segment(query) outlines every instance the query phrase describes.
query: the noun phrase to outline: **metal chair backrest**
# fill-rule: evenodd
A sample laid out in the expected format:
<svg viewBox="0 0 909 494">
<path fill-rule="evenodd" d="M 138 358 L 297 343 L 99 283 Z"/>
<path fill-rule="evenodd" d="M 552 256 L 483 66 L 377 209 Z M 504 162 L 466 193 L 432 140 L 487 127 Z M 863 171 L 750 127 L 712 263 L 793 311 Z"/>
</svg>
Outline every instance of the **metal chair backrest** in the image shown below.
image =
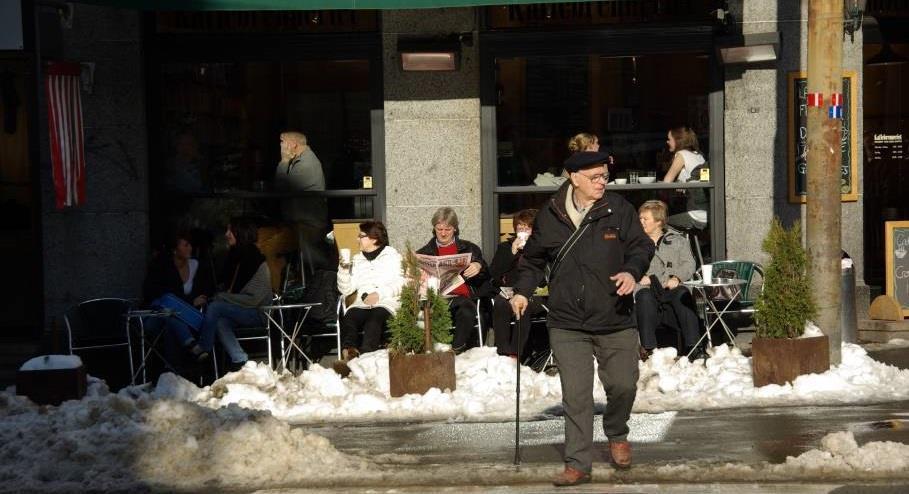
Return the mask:
<svg viewBox="0 0 909 494">
<path fill-rule="evenodd" d="M 340 358 L 342 349 L 341 344 L 340 329 L 341 319 L 346 311 L 345 297 L 341 294 L 336 301 L 334 313 L 336 317 L 333 321 L 325 323 L 310 330 L 303 335 L 310 340 L 308 346 L 313 338 L 324 338 L 331 337 L 335 339 L 336 355 Z"/>
<path fill-rule="evenodd" d="M 126 330 L 126 316 L 132 305 L 130 301 L 118 298 L 99 298 L 85 301 L 67 310 L 64 317 L 68 335 L 69 348 L 91 348 L 98 347 L 95 343 L 102 344 L 120 341 L 124 344 L 128 343 L 128 336 Z"/>
<path fill-rule="evenodd" d="M 749 303 L 753 302 L 751 295 L 751 288 L 755 271 L 757 271 L 762 274 L 763 272 L 759 264 L 749 261 L 724 260 L 712 263 L 713 269 L 713 277 L 718 278 L 736 278 L 744 280 L 748 282 L 740 287 L 741 293 L 738 301 L 742 303 Z"/>
<path fill-rule="evenodd" d="M 130 333 L 128 326 L 128 316 L 132 303 L 128 300 L 116 298 L 100 298 L 85 301 L 67 310 L 64 316 L 69 354 L 88 351 L 92 353 L 103 350 L 117 349 L 119 351 L 125 350 L 128 358 L 129 374 L 127 380 L 122 380 L 123 384 L 135 384 L 135 373 Z M 90 371 L 111 383 L 117 380 L 115 375 L 104 374 L 107 370 L 89 366 Z"/>
</svg>

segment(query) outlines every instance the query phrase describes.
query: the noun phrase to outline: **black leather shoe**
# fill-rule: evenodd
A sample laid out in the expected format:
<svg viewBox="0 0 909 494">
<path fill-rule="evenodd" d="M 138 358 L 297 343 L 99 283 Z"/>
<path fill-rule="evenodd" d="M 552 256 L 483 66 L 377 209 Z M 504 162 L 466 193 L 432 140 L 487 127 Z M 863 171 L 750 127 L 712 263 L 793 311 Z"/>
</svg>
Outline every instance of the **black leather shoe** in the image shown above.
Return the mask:
<svg viewBox="0 0 909 494">
<path fill-rule="evenodd" d="M 241 362 L 230 362 L 227 364 L 227 368 L 229 372 L 236 372 L 243 368 L 247 362 L 248 361 L 243 361 Z"/>
</svg>

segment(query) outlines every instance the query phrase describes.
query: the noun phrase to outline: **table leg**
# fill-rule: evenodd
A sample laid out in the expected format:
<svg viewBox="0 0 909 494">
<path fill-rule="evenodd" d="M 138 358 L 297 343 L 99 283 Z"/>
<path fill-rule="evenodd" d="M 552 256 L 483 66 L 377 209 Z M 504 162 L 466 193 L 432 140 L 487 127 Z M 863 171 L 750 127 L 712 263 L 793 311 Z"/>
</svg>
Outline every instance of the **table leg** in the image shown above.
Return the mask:
<svg viewBox="0 0 909 494">
<path fill-rule="evenodd" d="M 132 352 L 130 328 L 130 317 L 127 312 L 125 316 L 125 328 L 127 340 L 127 345 L 129 361 L 131 378 L 131 385 L 135 385 L 136 372 L 135 372 Z"/>
<path fill-rule="evenodd" d="M 709 304 L 713 310 L 718 322 L 720 323 L 723 329 L 729 340 L 734 347 L 738 348 L 738 347 L 735 341 L 735 338 L 730 329 L 723 319 L 723 316 L 738 296 L 737 294 L 730 298 L 730 299 L 723 308 L 722 311 L 718 310 L 711 300 Z M 716 322 L 714 320 L 714 325 Z"/>
</svg>

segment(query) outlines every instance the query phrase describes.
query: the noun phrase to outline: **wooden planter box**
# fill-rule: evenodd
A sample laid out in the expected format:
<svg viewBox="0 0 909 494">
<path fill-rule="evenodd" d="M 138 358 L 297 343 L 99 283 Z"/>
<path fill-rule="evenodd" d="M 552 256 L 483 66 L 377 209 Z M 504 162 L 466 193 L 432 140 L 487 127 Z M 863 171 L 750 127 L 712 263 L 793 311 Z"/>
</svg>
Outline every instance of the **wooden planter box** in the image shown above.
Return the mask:
<svg viewBox="0 0 909 494">
<path fill-rule="evenodd" d="M 455 354 L 449 351 L 420 354 L 405 354 L 389 353 L 389 362 L 390 393 L 392 397 L 399 397 L 410 393 L 423 394 L 431 388 L 448 389 L 454 391 L 456 387 L 455 370 Z"/>
<path fill-rule="evenodd" d="M 84 365 L 77 368 L 69 369 L 46 369 L 30 371 L 19 370 L 16 375 L 16 394 L 27 397 L 35 403 L 41 405 L 58 405 L 67 400 L 80 400 L 85 394 L 88 387 Z"/>
<path fill-rule="evenodd" d="M 829 357 L 828 336 L 817 337 L 792 339 L 754 338 L 752 342 L 752 363 L 754 386 L 759 387 L 769 384 L 777 384 L 781 385 L 792 381 L 801 374 L 822 373 L 828 370 L 830 366 Z"/>
</svg>

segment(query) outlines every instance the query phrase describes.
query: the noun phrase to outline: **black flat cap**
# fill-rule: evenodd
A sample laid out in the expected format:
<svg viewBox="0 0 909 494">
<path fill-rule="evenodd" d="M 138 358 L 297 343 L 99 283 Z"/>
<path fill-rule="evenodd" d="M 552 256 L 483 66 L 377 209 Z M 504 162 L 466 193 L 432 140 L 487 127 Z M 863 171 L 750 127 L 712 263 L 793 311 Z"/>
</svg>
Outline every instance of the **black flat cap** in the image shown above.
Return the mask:
<svg viewBox="0 0 909 494">
<path fill-rule="evenodd" d="M 599 164 L 605 164 L 608 162 L 609 154 L 604 152 L 580 151 L 571 155 L 564 163 L 564 169 L 569 172 L 576 172 L 579 170 Z"/>
</svg>

